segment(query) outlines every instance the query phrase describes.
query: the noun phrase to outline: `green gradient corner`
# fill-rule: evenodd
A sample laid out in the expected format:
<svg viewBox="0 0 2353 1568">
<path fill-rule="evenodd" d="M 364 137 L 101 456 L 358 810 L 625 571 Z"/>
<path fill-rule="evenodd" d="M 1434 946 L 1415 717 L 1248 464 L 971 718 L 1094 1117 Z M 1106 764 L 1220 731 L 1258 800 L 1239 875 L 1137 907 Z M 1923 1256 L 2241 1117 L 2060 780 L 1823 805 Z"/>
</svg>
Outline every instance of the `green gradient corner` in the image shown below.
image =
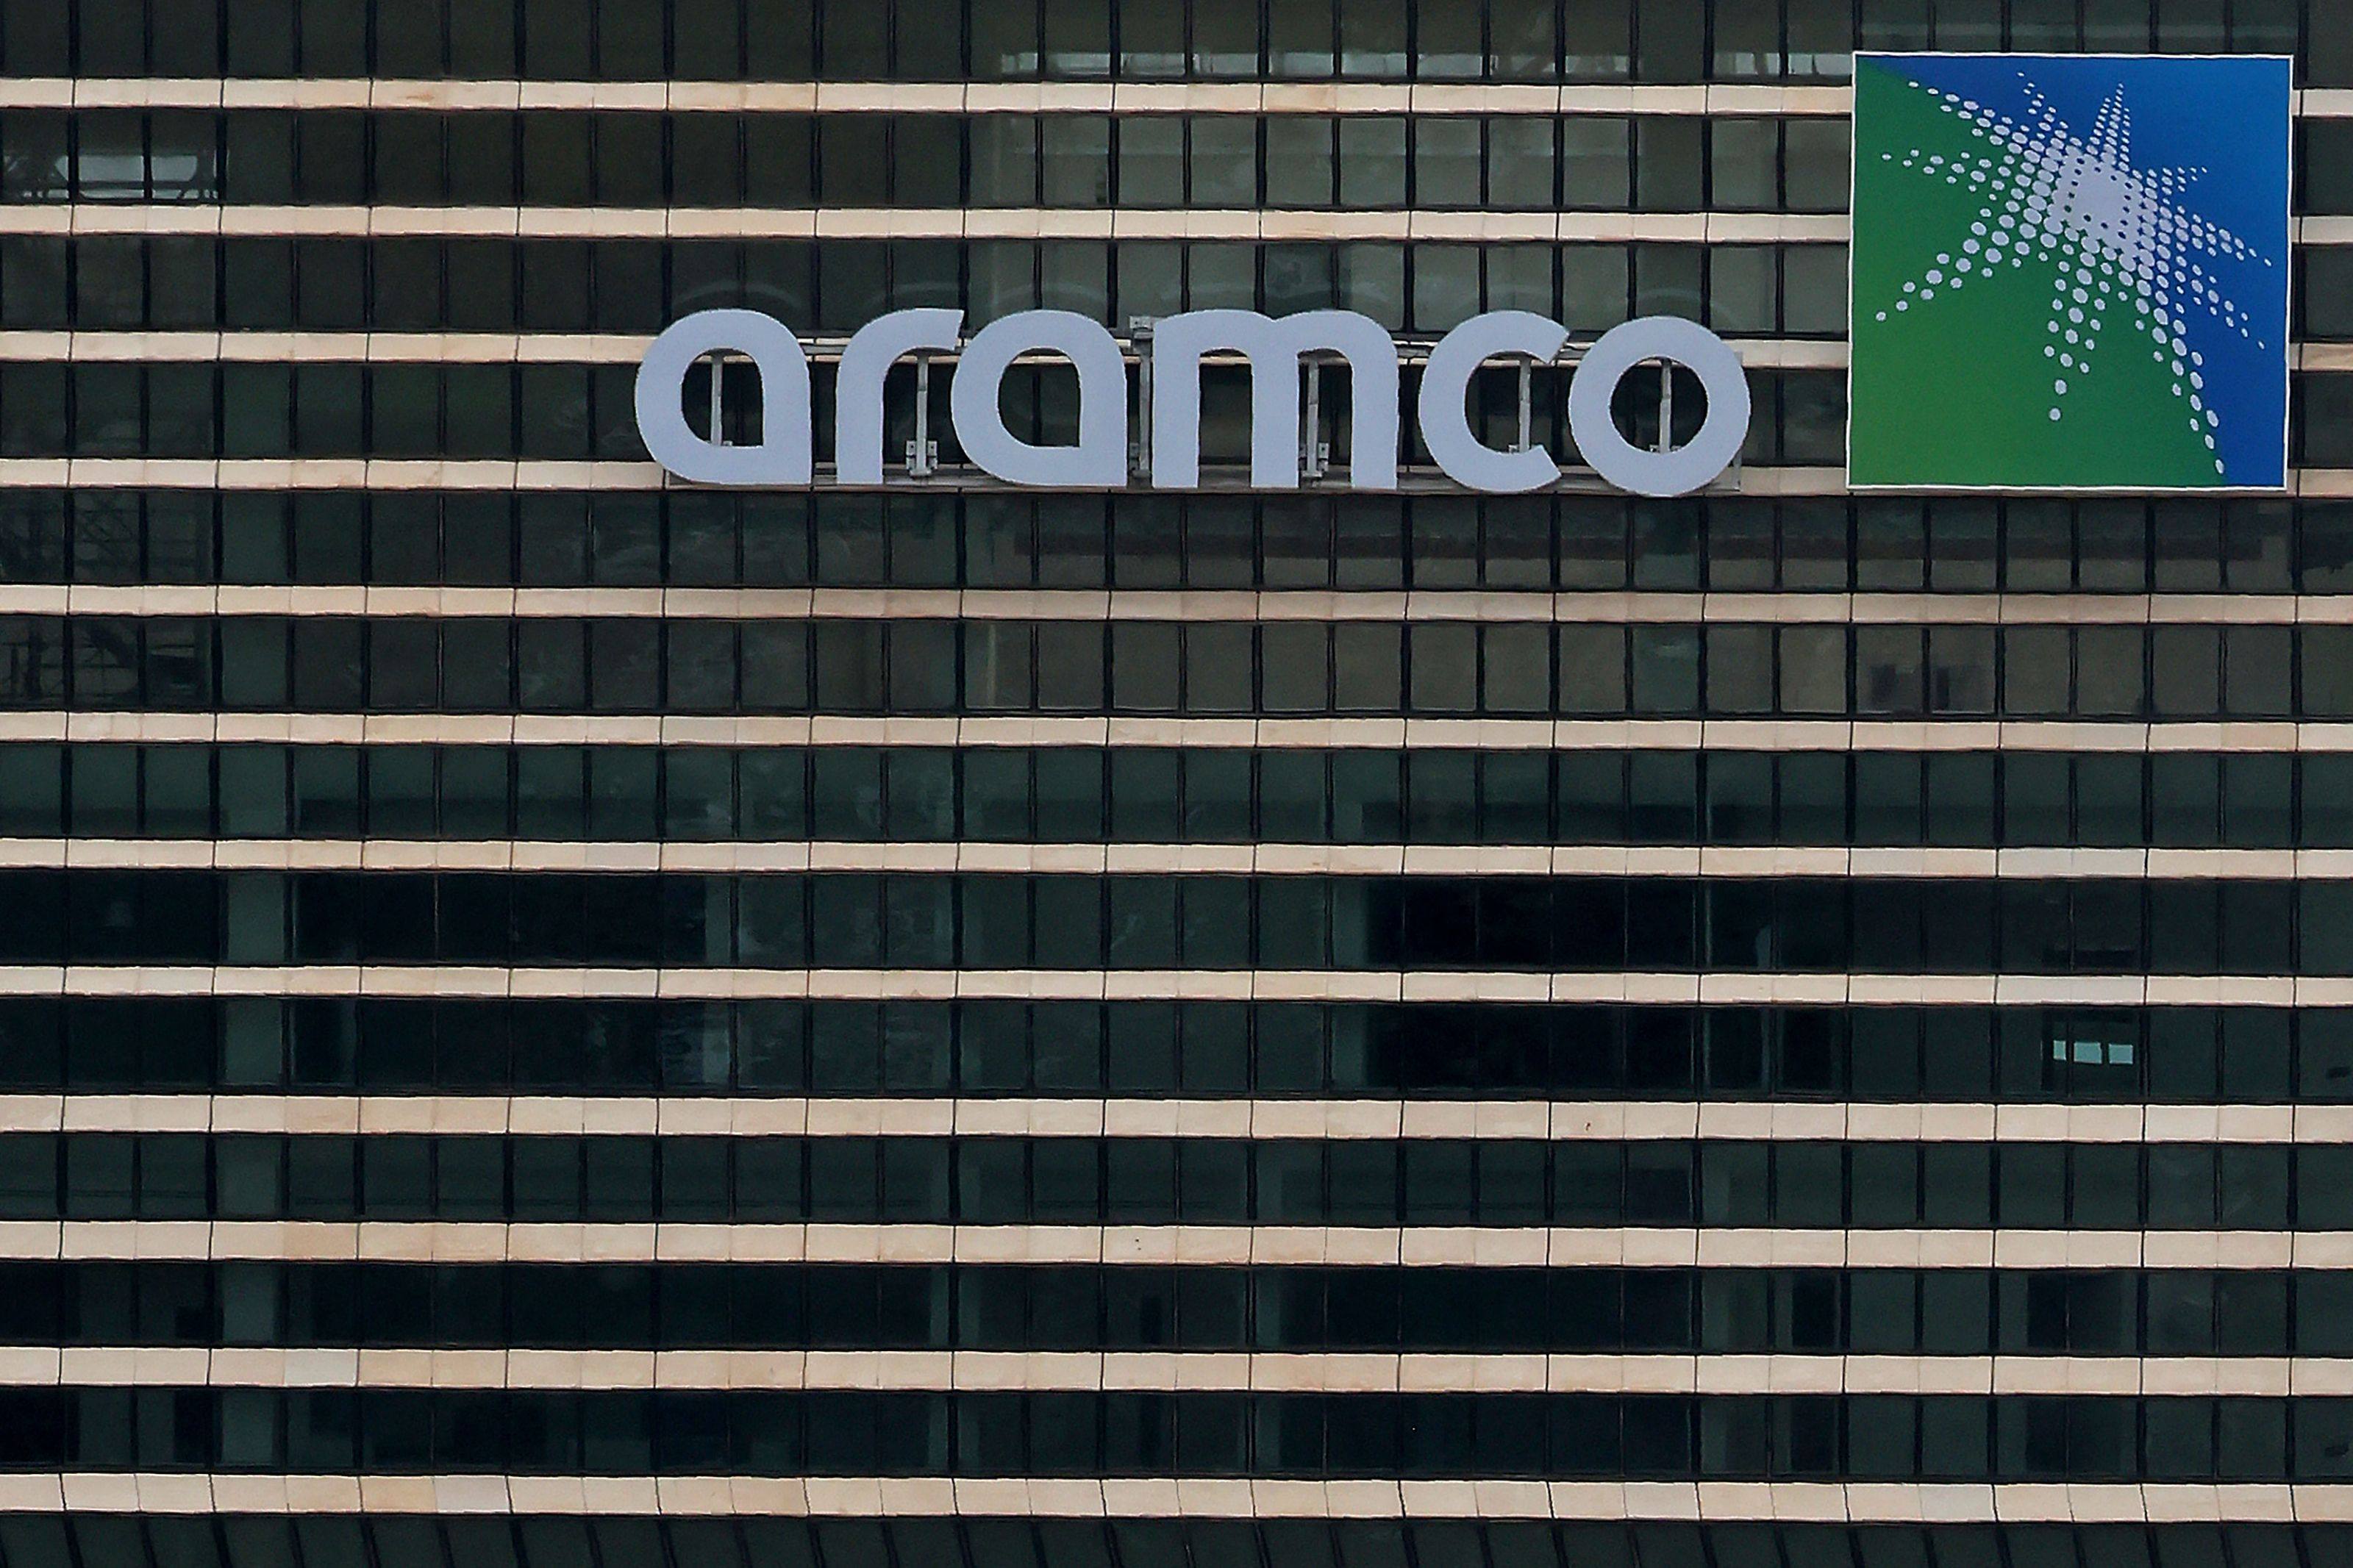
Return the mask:
<svg viewBox="0 0 2353 1568">
<path fill-rule="evenodd" d="M 1854 488 L 2073 489 L 2219 488 L 2212 454 L 2189 430 L 2169 377 L 2143 344 L 2101 356 L 2097 371 L 2070 387 L 2063 420 L 2052 419 L 2051 268 L 2039 263 L 1975 275 L 1964 289 L 1944 289 L 1926 303 L 1905 290 L 1934 271 L 1947 271 L 1980 220 L 1985 198 L 1967 184 L 1904 165 L 1913 152 L 1960 158 L 1983 146 L 1961 118 L 1940 111 L 1937 99 L 1884 62 L 1862 58 L 1856 68 L 1852 264 L 1849 479 Z M 2126 324 L 2108 323 L 2125 348 Z"/>
</svg>

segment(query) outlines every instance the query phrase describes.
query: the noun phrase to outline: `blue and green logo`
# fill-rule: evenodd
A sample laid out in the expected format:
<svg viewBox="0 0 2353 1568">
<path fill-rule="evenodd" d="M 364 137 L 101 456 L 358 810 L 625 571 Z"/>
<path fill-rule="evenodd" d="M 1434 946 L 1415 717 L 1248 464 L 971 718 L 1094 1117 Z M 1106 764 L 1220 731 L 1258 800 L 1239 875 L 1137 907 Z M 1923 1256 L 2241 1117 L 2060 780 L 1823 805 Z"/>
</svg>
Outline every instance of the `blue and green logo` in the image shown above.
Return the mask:
<svg viewBox="0 0 2353 1568">
<path fill-rule="evenodd" d="M 1851 310 L 1850 481 L 1858 488 L 2062 489 L 2277 489 L 2286 484 L 2291 75 L 2286 58 L 1863 54 L 1856 61 Z"/>
</svg>

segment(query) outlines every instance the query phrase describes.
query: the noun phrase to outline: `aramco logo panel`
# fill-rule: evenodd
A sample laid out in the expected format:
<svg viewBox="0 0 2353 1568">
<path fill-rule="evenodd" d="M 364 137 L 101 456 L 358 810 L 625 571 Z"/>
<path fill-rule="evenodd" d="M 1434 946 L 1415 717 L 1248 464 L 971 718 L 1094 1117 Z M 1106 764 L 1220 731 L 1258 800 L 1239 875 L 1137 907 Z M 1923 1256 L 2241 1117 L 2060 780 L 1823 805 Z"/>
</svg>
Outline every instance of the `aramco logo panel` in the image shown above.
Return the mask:
<svg viewBox="0 0 2353 1568">
<path fill-rule="evenodd" d="M 1857 488 L 2105 489 L 2278 489 L 2286 483 L 2291 78 L 2286 58 L 1865 55 L 1856 64 L 1850 476 Z"/>
</svg>

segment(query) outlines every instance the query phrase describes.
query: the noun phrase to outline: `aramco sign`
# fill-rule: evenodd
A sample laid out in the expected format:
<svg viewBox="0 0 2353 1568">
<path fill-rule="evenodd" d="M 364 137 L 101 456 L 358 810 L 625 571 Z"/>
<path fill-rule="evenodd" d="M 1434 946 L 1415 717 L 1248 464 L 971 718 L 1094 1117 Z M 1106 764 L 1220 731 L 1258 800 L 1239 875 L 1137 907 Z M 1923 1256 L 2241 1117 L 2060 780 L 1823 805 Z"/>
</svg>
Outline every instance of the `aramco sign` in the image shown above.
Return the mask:
<svg viewBox="0 0 2353 1568">
<path fill-rule="evenodd" d="M 955 437 L 971 465 L 1008 486 L 1113 490 L 1131 483 L 1128 365 L 1123 348 L 1102 324 L 1072 312 L 1037 309 L 999 318 L 965 339 L 962 312 L 940 308 L 892 311 L 860 329 L 842 348 L 835 387 L 834 476 L 844 486 L 884 483 L 884 376 L 903 356 L 956 353 L 948 404 Z M 1148 428 L 1144 467 L 1155 491 L 1201 488 L 1202 363 L 1212 355 L 1247 363 L 1250 397 L 1249 484 L 1255 490 L 1293 490 L 1303 484 L 1302 364 L 1342 361 L 1350 374 L 1348 488 L 1367 492 L 1398 489 L 1401 377 L 1398 347 L 1385 329 L 1362 313 L 1327 309 L 1273 318 L 1248 310 L 1202 310 L 1160 319 L 1150 330 L 1148 382 L 1139 405 Z M 654 459 L 681 480 L 721 486 L 807 486 L 815 476 L 810 368 L 801 340 L 779 321 L 756 311 L 729 309 L 696 312 L 672 324 L 648 348 L 635 382 L 638 432 Z M 1606 332 L 1577 359 L 1567 396 L 1568 431 L 1581 458 L 1609 485 L 1646 497 L 1683 495 L 1708 486 L 1736 460 L 1749 430 L 1750 397 L 1739 357 L 1716 335 L 1684 319 L 1660 316 L 1633 320 Z M 1472 491 L 1517 494 L 1555 485 L 1563 469 L 1541 446 L 1499 450 L 1475 435 L 1466 407 L 1474 375 L 1493 359 L 1550 365 L 1562 356 L 1570 334 L 1560 323 L 1526 311 L 1496 311 L 1472 317 L 1436 342 L 1423 365 L 1416 410 L 1423 447 L 1446 478 Z M 1704 393 L 1705 415 L 1690 440 L 1670 451 L 1640 448 L 1620 432 L 1610 415 L 1615 389 L 1637 365 L 1682 365 Z M 1002 416 L 999 384 L 1018 360 L 1053 355 L 1076 369 L 1076 442 L 1044 446 L 1014 436 Z M 686 377 L 698 362 L 713 355 L 748 359 L 762 388 L 757 439 L 737 444 L 696 433 L 684 414 Z"/>
</svg>

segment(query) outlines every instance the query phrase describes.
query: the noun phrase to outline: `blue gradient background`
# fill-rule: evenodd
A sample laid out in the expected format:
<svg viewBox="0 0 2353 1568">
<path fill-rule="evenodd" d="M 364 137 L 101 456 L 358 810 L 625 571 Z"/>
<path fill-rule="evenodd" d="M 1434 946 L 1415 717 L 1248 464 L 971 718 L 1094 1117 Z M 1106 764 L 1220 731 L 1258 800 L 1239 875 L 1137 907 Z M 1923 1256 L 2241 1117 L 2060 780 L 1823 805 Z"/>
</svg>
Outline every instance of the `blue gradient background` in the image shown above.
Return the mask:
<svg viewBox="0 0 2353 1568">
<path fill-rule="evenodd" d="M 1929 55 L 1859 56 L 1858 69 L 1876 66 L 1967 98 L 2030 126 L 2034 113 L 2021 74 L 2031 79 L 2079 139 L 2088 140 L 2103 103 L 2121 86 L 2130 120 L 2130 161 L 2136 168 L 2203 167 L 2211 171 L 2175 198 L 2179 206 L 2231 230 L 2273 266 L 2197 253 L 2194 258 L 2254 322 L 2253 338 L 2243 338 L 2200 307 L 2182 310 L 2185 341 L 2205 358 L 2205 397 L 2221 418 L 2217 446 L 2229 486 L 2277 487 L 2286 483 L 2289 254 L 2291 62 L 2282 58 Z"/>
</svg>

